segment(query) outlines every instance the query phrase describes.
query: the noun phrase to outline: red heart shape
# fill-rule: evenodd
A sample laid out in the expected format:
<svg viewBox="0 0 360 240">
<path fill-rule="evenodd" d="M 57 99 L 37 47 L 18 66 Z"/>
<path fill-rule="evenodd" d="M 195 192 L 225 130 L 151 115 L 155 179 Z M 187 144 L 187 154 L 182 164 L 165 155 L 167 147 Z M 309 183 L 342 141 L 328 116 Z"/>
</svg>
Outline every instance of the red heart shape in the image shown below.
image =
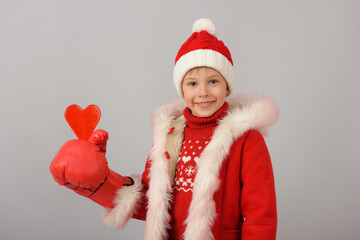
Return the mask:
<svg viewBox="0 0 360 240">
<path fill-rule="evenodd" d="M 98 106 L 94 105 L 90 105 L 83 109 L 79 106 L 74 104 L 69 106 L 68 106 L 66 110 L 65 111 L 65 118 L 68 123 L 72 129 L 73 131 L 79 139 L 88 140 L 91 135 L 96 127 L 99 121 L 101 116 L 101 112 Z"/>
</svg>

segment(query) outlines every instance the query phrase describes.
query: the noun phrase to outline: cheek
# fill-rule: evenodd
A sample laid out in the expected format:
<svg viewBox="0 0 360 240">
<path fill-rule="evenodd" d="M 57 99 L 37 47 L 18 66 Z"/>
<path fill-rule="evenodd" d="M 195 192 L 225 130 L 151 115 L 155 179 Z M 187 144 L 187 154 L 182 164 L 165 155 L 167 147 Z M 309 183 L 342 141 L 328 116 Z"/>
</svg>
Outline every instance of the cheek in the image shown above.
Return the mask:
<svg viewBox="0 0 360 240">
<path fill-rule="evenodd" d="M 192 103 L 193 99 L 193 98 L 189 91 L 184 91 L 183 94 L 184 92 L 183 96 L 185 97 L 183 97 L 186 104 L 188 106 Z"/>
<path fill-rule="evenodd" d="M 217 98 L 219 99 L 217 100 L 223 100 L 224 102 L 227 96 L 227 90 L 223 88 L 219 88 L 221 89 L 217 89 L 216 94 Z"/>
</svg>

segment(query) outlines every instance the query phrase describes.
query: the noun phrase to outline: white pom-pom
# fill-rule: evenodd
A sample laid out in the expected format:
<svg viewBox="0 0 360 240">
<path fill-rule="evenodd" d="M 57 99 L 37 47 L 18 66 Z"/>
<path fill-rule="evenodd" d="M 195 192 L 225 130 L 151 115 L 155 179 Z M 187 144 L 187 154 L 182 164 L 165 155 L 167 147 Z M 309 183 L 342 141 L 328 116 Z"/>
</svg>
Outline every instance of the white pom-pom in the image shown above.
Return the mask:
<svg viewBox="0 0 360 240">
<path fill-rule="evenodd" d="M 194 24 L 193 23 L 192 33 L 197 32 L 201 32 L 203 30 L 207 31 L 210 34 L 214 36 L 216 36 L 215 26 L 214 25 L 210 19 L 202 18 L 197 20 L 196 20 Z"/>
</svg>

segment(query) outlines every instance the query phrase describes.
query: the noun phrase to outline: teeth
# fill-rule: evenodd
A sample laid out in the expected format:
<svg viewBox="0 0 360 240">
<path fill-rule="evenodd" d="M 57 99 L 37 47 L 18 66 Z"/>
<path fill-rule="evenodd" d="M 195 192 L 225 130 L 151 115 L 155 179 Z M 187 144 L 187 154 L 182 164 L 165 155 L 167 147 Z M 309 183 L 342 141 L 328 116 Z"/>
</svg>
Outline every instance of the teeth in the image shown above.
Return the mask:
<svg viewBox="0 0 360 240">
<path fill-rule="evenodd" d="M 211 104 L 211 102 L 206 102 L 208 103 L 199 103 L 200 106 L 207 106 Z"/>
</svg>

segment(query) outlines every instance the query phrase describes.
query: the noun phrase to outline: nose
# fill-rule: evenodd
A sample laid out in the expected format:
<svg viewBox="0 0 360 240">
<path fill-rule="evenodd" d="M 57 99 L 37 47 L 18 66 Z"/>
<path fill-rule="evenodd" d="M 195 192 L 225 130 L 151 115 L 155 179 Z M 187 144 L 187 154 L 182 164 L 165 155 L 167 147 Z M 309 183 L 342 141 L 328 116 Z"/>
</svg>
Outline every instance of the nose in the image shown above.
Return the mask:
<svg viewBox="0 0 360 240">
<path fill-rule="evenodd" d="M 208 89 L 206 85 L 201 84 L 199 88 L 199 97 L 207 97 L 209 94 Z"/>
</svg>

